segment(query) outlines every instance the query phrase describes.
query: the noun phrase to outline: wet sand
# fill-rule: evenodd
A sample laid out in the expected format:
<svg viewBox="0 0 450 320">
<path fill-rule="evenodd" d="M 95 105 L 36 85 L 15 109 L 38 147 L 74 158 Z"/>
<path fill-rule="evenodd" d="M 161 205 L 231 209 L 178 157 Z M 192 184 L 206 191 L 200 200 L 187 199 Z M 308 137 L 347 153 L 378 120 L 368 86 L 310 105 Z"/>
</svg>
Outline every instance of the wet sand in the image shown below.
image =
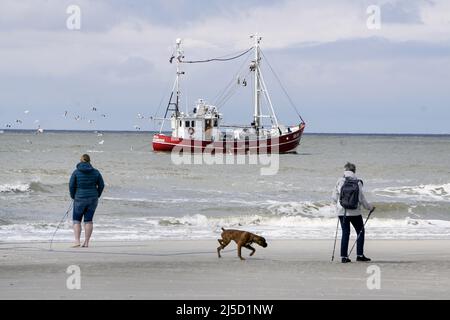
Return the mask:
<svg viewBox="0 0 450 320">
<path fill-rule="evenodd" d="M 185 241 L 99 242 L 92 242 L 91 248 L 70 248 L 71 243 L 55 243 L 51 252 L 48 243 L 0 243 L 0 299 L 226 299 L 450 299 L 450 240 L 415 240 L 411 241 L 381 240 L 367 240 L 365 253 L 374 260 L 370 263 L 341 264 L 338 259 L 330 263 L 333 240 L 273 240 L 266 249 L 256 246 L 256 255 L 248 258 L 249 250 L 242 249 L 247 261 L 239 261 L 234 243 L 225 249 L 222 259 L 218 259 L 216 252 L 217 242 L 213 240 Z M 80 289 L 68 290 L 66 281 L 72 275 L 65 273 L 70 265 L 79 265 L 81 274 Z M 380 270 L 380 289 L 368 289 L 367 281 L 376 279 L 372 273 L 367 273 L 370 266 Z M 377 282 L 369 281 L 371 285 L 376 287 Z"/>
</svg>

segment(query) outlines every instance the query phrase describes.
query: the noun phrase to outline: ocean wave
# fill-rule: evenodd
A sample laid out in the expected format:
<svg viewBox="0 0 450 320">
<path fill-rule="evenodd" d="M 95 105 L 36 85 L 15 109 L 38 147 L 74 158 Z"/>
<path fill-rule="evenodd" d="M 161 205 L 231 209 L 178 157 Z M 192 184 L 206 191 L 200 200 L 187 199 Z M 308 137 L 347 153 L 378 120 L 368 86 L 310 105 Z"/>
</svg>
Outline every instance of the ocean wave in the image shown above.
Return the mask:
<svg viewBox="0 0 450 320">
<path fill-rule="evenodd" d="M 181 205 L 184 211 L 216 216 L 221 215 L 233 215 L 238 212 L 243 215 L 251 215 L 256 214 L 278 216 L 297 216 L 313 218 L 334 218 L 336 214 L 335 211 L 335 204 L 330 201 L 286 201 L 264 200 L 255 200 L 251 201 L 240 199 L 234 199 L 224 198 L 220 199 L 198 198 L 133 198 L 111 197 L 102 198 L 107 201 L 121 202 L 118 206 L 124 206 L 131 205 L 141 207 L 142 209 L 147 208 L 152 204 L 156 207 L 173 207 L 177 212 Z M 450 202 L 430 202 L 412 203 L 405 201 L 400 201 L 391 200 L 387 201 L 376 201 L 371 203 L 378 208 L 374 215 L 385 218 L 403 219 L 407 217 L 417 217 L 431 219 L 440 219 L 447 220 L 450 218 L 447 214 L 450 210 Z M 362 214 L 367 213 L 365 209 L 361 209 Z"/>
<path fill-rule="evenodd" d="M 213 217 L 198 214 L 179 217 L 144 217 L 126 220 L 126 224 L 123 220 L 105 217 L 96 219 L 94 240 L 145 240 L 216 239 L 222 232 L 220 228 L 245 230 L 263 235 L 269 239 L 333 239 L 336 226 L 336 218 L 324 218 L 316 219 L 299 216 L 267 216 L 259 215 L 245 216 Z M 376 217 L 370 220 L 366 228 L 366 238 L 371 239 L 450 239 L 450 221 L 419 219 L 406 218 L 402 219 L 385 219 Z M 31 241 L 36 240 L 49 241 L 56 227 L 56 223 L 37 222 L 36 223 L 0 225 L 0 238 L 4 241 Z M 66 221 L 60 227 L 54 241 L 72 241 L 73 233 L 70 221 Z"/>
<path fill-rule="evenodd" d="M 101 199 L 109 201 L 126 202 L 139 202 L 150 203 L 154 201 L 152 199 L 140 198 L 132 198 L 114 197 L 110 197 L 106 196 Z"/>
<path fill-rule="evenodd" d="M 0 226 L 7 225 L 13 224 L 9 221 L 1 218 L 0 218 Z"/>
<path fill-rule="evenodd" d="M 158 222 L 158 226 L 168 227 L 175 226 L 182 226 L 208 228 L 218 230 L 222 227 L 230 228 L 249 227 L 275 227 L 281 230 L 284 228 L 327 228 L 335 226 L 336 222 L 336 217 L 329 217 L 315 218 L 300 216 L 285 216 L 251 215 L 220 217 L 209 217 L 199 214 L 189 215 L 181 217 L 170 217 L 150 218 L 151 220 L 156 219 Z M 416 219 L 408 217 L 401 219 L 388 219 L 375 217 L 371 219 L 371 225 L 375 227 L 392 229 L 393 228 L 407 226 L 444 226 L 450 228 L 450 221 L 426 219 Z M 153 221 L 151 225 L 156 225 Z"/>
<path fill-rule="evenodd" d="M 29 175 L 40 176 L 45 175 L 58 176 L 65 177 L 69 174 L 67 170 L 60 169 L 56 169 L 36 168 L 22 168 L 20 169 L 7 170 L 6 172 L 12 172 L 20 174 Z"/>
<path fill-rule="evenodd" d="M 2 184 L 4 185 L 0 185 L 0 193 L 22 193 L 31 191 L 30 184 Z"/>
<path fill-rule="evenodd" d="M 36 181 L 32 181 L 34 182 L 25 183 L 7 184 L 0 185 L 0 193 L 20 193 L 39 192 L 48 192 L 48 186 L 45 185 L 40 182 Z"/>
<path fill-rule="evenodd" d="M 268 209 L 271 213 L 276 215 L 293 216 L 297 216 L 297 215 L 309 217 L 335 217 L 335 205 L 330 202 L 313 202 L 309 201 L 295 202 L 290 202 L 268 201 Z"/>
<path fill-rule="evenodd" d="M 373 190 L 377 195 L 396 198 L 401 198 L 422 201 L 450 201 L 450 183 L 446 184 L 433 184 L 414 186 L 390 187 L 379 189 L 375 189 Z"/>
</svg>

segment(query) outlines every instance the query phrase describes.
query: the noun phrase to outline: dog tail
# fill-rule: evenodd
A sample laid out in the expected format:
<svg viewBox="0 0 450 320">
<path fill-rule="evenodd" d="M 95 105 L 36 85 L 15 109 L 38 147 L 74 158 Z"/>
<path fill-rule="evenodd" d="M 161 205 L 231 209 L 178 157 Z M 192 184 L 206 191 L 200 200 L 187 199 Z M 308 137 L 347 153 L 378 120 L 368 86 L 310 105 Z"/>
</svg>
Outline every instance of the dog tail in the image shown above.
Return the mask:
<svg viewBox="0 0 450 320">
<path fill-rule="evenodd" d="M 225 231 L 227 230 L 222 227 L 221 229 L 224 231 Z"/>
</svg>

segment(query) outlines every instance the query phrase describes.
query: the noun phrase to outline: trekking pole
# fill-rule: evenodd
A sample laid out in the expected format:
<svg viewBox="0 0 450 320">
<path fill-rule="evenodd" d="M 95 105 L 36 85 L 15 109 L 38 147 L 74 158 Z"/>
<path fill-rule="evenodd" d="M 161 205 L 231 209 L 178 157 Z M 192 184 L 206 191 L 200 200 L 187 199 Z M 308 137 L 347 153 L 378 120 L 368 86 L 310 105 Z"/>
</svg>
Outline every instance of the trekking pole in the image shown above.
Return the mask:
<svg viewBox="0 0 450 320">
<path fill-rule="evenodd" d="M 66 212 L 61 220 L 57 226 L 54 232 L 50 242 L 50 250 L 52 250 L 52 246 L 55 235 L 63 221 L 65 220 L 73 206 L 74 201 L 72 200 Z"/>
<path fill-rule="evenodd" d="M 334 260 L 335 251 L 336 247 L 337 239 L 338 231 L 339 223 L 340 221 L 338 216 L 336 229 L 335 236 L 333 251 L 331 261 L 332 263 Z"/>
<path fill-rule="evenodd" d="M 362 229 L 358 234 L 358 235 L 352 247 L 351 248 L 350 252 L 348 256 L 350 256 L 357 242 L 360 237 L 360 236 L 365 229 L 365 227 L 371 215 L 375 210 L 377 208 L 373 207 L 373 209 L 369 212 L 368 217 L 367 217 Z"/>
</svg>

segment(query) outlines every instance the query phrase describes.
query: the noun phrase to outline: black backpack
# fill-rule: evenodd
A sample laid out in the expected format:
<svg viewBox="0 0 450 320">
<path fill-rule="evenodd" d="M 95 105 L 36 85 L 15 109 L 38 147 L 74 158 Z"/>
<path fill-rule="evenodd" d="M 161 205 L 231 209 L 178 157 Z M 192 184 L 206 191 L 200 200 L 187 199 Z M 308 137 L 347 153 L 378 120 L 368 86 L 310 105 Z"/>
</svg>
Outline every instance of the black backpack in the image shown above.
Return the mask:
<svg viewBox="0 0 450 320">
<path fill-rule="evenodd" d="M 359 200 L 359 184 L 360 180 L 355 179 L 351 179 L 347 177 L 341 189 L 340 194 L 340 202 L 341 206 L 345 209 L 352 210 L 354 210 L 358 208 Z"/>
</svg>

